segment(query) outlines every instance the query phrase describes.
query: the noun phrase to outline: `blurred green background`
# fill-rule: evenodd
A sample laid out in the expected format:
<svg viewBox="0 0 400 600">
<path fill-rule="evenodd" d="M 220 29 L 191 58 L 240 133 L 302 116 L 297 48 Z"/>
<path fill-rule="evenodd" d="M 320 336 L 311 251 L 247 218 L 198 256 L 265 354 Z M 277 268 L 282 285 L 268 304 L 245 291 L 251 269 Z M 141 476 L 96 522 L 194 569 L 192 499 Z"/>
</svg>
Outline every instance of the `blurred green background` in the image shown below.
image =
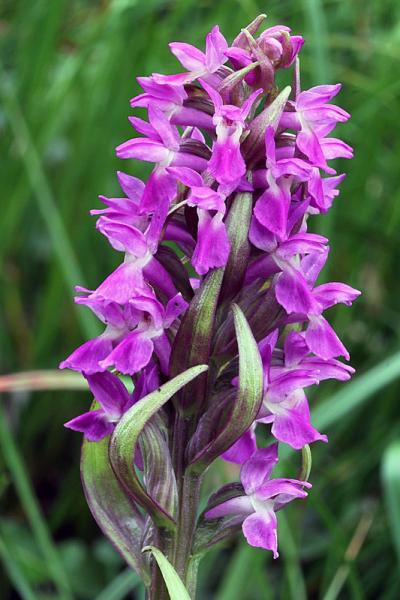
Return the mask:
<svg viewBox="0 0 400 600">
<path fill-rule="evenodd" d="M 352 310 L 341 307 L 331 311 L 330 319 L 350 350 L 357 375 L 349 384 L 322 384 L 312 398 L 314 423 L 330 436 L 330 444 L 313 447 L 312 493 L 306 503 L 294 503 L 280 515 L 279 536 L 281 559 L 273 562 L 269 554 L 249 547 L 240 539 L 205 558 L 200 575 L 200 599 L 232 600 L 400 598 L 400 415 L 398 394 L 400 317 L 399 237 L 400 217 L 400 100 L 400 4 L 395 0 L 272 0 L 267 3 L 251 0 L 1 0 L 0 5 L 0 121 L 2 217 L 0 221 L 1 290 L 0 367 L 2 374 L 54 368 L 73 348 L 95 332 L 97 325 L 89 313 L 72 305 L 73 283 L 96 286 L 120 259 L 96 231 L 87 210 L 97 205 L 97 195 L 117 192 L 115 169 L 120 168 L 144 176 L 143 165 L 122 163 L 114 157 L 114 147 L 130 136 L 128 101 L 138 90 L 134 77 L 156 71 L 172 72 L 180 68 L 166 47 L 169 40 L 182 40 L 202 47 L 205 35 L 216 22 L 229 40 L 259 12 L 268 12 L 269 24 L 287 24 L 307 39 L 302 54 L 303 86 L 342 81 L 344 87 L 338 101 L 353 117 L 338 133 L 355 147 L 355 160 L 337 166 L 349 172 L 330 215 L 314 220 L 314 228 L 332 239 L 327 278 L 348 282 L 364 292 Z M 79 478 L 80 436 L 64 430 L 62 424 L 88 406 L 88 393 L 70 390 L 33 391 L 28 389 L 2 393 L 0 408 L 0 559 L 0 598 L 9 599 L 111 600 L 143 597 L 136 577 L 125 569 L 114 549 L 103 539 L 85 504 Z M 213 481 L 233 476 L 226 467 L 212 473 Z M 287 462 L 287 475 L 294 476 L 296 464 Z M 1 379 L 3 392 L 11 383 Z"/>
</svg>

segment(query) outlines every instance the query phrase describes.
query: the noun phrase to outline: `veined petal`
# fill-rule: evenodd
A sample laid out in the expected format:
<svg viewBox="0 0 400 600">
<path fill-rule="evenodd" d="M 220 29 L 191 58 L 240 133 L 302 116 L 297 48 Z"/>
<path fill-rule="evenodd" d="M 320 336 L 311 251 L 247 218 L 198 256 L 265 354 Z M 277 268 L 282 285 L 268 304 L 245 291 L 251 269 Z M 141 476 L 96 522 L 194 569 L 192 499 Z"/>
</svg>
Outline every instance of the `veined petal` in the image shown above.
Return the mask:
<svg viewBox="0 0 400 600">
<path fill-rule="evenodd" d="M 208 272 L 210 268 L 224 267 L 228 259 L 230 249 L 230 245 L 225 225 L 222 220 L 223 215 L 217 212 L 213 218 L 208 211 L 198 209 L 198 214 L 199 218 L 197 243 L 192 258 L 192 263 L 198 274 L 202 275 Z"/>
<path fill-rule="evenodd" d="M 251 514 L 253 510 L 250 499 L 246 496 L 239 496 L 226 501 L 215 507 L 209 510 L 205 514 L 205 518 L 210 519 L 219 518 L 230 515 L 238 515 L 242 514 L 244 515 Z"/>
<path fill-rule="evenodd" d="M 135 261 L 122 263 L 119 267 L 103 281 L 93 294 L 94 297 L 101 297 L 108 300 L 123 304 L 133 297 L 137 291 L 143 286 L 143 278 L 142 269 L 144 265 L 138 265 Z"/>
<path fill-rule="evenodd" d="M 106 415 L 102 409 L 98 409 L 96 410 L 87 412 L 65 423 L 64 426 L 75 431 L 84 433 L 86 439 L 93 442 L 97 442 L 113 432 L 114 426 L 112 423 L 108 422 Z"/>
<path fill-rule="evenodd" d="M 291 498 L 289 499 L 302 498 L 307 497 L 307 493 L 303 487 L 312 488 L 310 483 L 293 479 L 281 478 L 276 478 L 268 481 L 258 489 L 255 495 L 257 499 L 266 500 L 279 495 L 280 493 Z"/>
<path fill-rule="evenodd" d="M 327 436 L 319 433 L 311 424 L 308 403 L 305 396 L 302 392 L 293 396 L 297 399 L 293 407 L 288 407 L 284 406 L 275 415 L 271 431 L 274 437 L 278 440 L 289 445 L 295 449 L 301 449 L 306 445 L 319 440 L 324 442 L 328 441 Z"/>
<path fill-rule="evenodd" d="M 281 188 L 274 181 L 272 185 L 261 195 L 257 201 L 254 209 L 254 213 L 259 223 L 265 227 L 280 239 L 284 239 L 286 235 L 287 223 L 290 200 L 290 196 L 286 190 Z"/>
<path fill-rule="evenodd" d="M 268 511 L 264 511 L 261 513 L 253 513 L 245 519 L 242 525 L 243 534 L 250 545 L 263 548 L 272 551 L 274 559 L 278 558 L 279 555 L 277 549 L 277 522 L 275 514 L 272 508 Z"/>
<path fill-rule="evenodd" d="M 125 195 L 136 203 L 139 203 L 141 197 L 145 186 L 143 182 L 139 178 L 131 176 L 121 171 L 117 171 L 117 175 L 119 183 Z"/>
<path fill-rule="evenodd" d="M 149 105 L 148 112 L 150 122 L 159 136 L 165 147 L 176 152 L 179 150 L 180 138 L 179 133 L 176 126 L 172 125 L 163 112 L 155 105 Z"/>
<path fill-rule="evenodd" d="M 109 218 L 103 216 L 98 219 L 96 225 L 97 229 L 104 235 L 107 237 L 112 247 L 118 251 L 126 252 L 134 256 L 139 257 L 145 256 L 148 251 L 148 248 L 146 239 L 142 232 L 135 228 L 125 223 L 115 221 Z"/>
<path fill-rule="evenodd" d="M 118 158 L 127 159 L 133 158 L 144 161 L 156 163 L 165 161 L 171 152 L 159 141 L 147 138 L 133 138 L 116 147 L 116 154 Z"/>
<path fill-rule="evenodd" d="M 105 369 L 112 366 L 122 373 L 128 375 L 132 375 L 138 372 L 148 364 L 151 358 L 153 351 L 153 342 L 143 333 L 134 331 L 127 336 L 117 346 L 107 357 L 105 360 L 101 361 L 101 367 Z"/>
<path fill-rule="evenodd" d="M 103 335 L 88 341 L 79 347 L 65 360 L 60 363 L 59 368 L 63 369 L 67 368 L 85 373 L 86 374 L 90 374 L 105 370 L 99 363 L 112 351 L 113 347 L 112 339 L 110 337 L 103 334 Z"/>
<path fill-rule="evenodd" d="M 110 372 L 106 371 L 90 375 L 86 375 L 89 387 L 94 397 L 101 405 L 106 415 L 112 419 L 118 419 L 129 406 L 131 402 L 131 397 L 121 380 Z"/>
<path fill-rule="evenodd" d="M 237 464 L 242 464 L 248 460 L 254 453 L 257 449 L 256 439 L 255 432 L 255 424 L 247 431 L 225 452 L 220 456 L 225 460 Z"/>
<path fill-rule="evenodd" d="M 319 316 L 311 316 L 309 325 L 305 333 L 305 339 L 308 346 L 313 353 L 326 360 L 340 356 L 344 356 L 349 361 L 350 356 L 347 350 L 342 343 L 333 329 L 323 316 Z"/>
<path fill-rule="evenodd" d="M 240 475 L 246 494 L 251 494 L 266 481 L 268 480 L 274 467 L 278 461 L 278 444 L 273 444 L 265 448 L 259 449 L 243 464 Z"/>
<path fill-rule="evenodd" d="M 204 69 L 206 61 L 206 55 L 202 51 L 195 47 L 189 44 L 180 42 L 173 42 L 169 44 L 171 51 L 176 57 L 182 65 L 184 67 L 189 71 L 198 71 Z"/>
<path fill-rule="evenodd" d="M 224 37 L 221 33 L 217 25 L 206 35 L 206 45 L 205 64 L 209 72 L 213 73 L 223 64 L 228 60 L 225 53 L 228 48 L 228 45 Z"/>
<path fill-rule="evenodd" d="M 330 100 L 339 93 L 341 88 L 341 84 L 337 84 L 333 85 L 324 85 L 316 86 L 300 93 L 297 99 L 296 104 L 300 110 L 310 108 L 318 107 L 322 105 Z"/>
<path fill-rule="evenodd" d="M 313 291 L 313 294 L 316 300 L 323 306 L 324 310 L 333 306 L 339 303 L 351 306 L 352 302 L 362 293 L 360 291 L 353 288 L 346 284 L 337 282 L 331 282 L 316 287 Z"/>
<path fill-rule="evenodd" d="M 275 293 L 277 301 L 281 304 L 288 314 L 295 313 L 308 314 L 318 312 L 319 306 L 314 298 L 311 289 L 301 271 L 287 264 L 279 278 L 276 284 Z"/>
</svg>

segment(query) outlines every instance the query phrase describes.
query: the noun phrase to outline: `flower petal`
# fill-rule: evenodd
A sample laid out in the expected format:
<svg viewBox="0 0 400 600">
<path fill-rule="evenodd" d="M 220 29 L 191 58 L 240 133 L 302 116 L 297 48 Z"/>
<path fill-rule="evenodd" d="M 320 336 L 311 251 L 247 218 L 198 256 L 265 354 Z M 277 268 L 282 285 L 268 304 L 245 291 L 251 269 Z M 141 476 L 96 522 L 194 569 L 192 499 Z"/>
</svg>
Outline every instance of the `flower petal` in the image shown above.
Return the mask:
<svg viewBox="0 0 400 600">
<path fill-rule="evenodd" d="M 105 413 L 101 408 L 93 411 L 87 412 L 65 423 L 64 426 L 75 431 L 82 432 L 89 441 L 97 442 L 113 432 L 114 426 L 113 424 L 108 422 Z"/>
<path fill-rule="evenodd" d="M 264 448 L 259 449 L 243 464 L 240 475 L 246 494 L 251 494 L 269 478 L 275 465 L 278 461 L 278 444 L 276 443 Z"/>
<path fill-rule="evenodd" d="M 251 546 L 260 547 L 273 552 L 274 559 L 278 558 L 279 555 L 277 551 L 277 518 L 272 508 L 269 512 L 265 511 L 262 513 L 253 513 L 245 519 L 242 525 L 243 533 L 247 541 Z"/>
</svg>

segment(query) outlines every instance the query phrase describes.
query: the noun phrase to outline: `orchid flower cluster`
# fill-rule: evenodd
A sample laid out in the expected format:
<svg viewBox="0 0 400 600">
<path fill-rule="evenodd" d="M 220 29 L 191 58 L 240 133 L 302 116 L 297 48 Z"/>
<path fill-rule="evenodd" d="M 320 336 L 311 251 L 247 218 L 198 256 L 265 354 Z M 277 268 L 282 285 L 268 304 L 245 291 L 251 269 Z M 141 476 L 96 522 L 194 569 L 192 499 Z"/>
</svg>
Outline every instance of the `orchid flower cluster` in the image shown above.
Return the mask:
<svg viewBox="0 0 400 600">
<path fill-rule="evenodd" d="M 349 354 L 323 313 L 338 303 L 350 305 L 360 292 L 340 282 L 316 283 L 329 253 L 328 239 L 308 231 L 308 218 L 329 211 L 343 179 L 329 163 L 333 158 L 352 158 L 352 148 L 329 133 L 350 115 L 332 102 L 341 85 L 322 85 L 301 91 L 298 56 L 304 40 L 284 26 L 272 26 L 256 36 L 265 15 L 260 15 L 229 45 L 216 25 L 207 36 L 205 52 L 179 41 L 169 47 L 186 71 L 173 75 L 157 74 L 137 79 L 144 92 L 130 100 L 133 108 L 147 109 L 147 121 L 134 115 L 128 118 L 138 135 L 116 147 L 119 158 L 140 160 L 155 165 L 146 183 L 121 171 L 117 175 L 122 194 L 118 198 L 99 197 L 104 207 L 90 212 L 97 217 L 97 228 L 124 260 L 94 291 L 79 287 L 76 302 L 87 306 L 104 324 L 104 333 L 80 346 L 60 366 L 78 371 L 85 377 L 95 400 L 91 410 L 69 421 L 65 426 L 83 433 L 82 476 L 88 503 L 99 525 L 147 584 L 150 598 L 162 598 L 166 588 L 154 559 L 161 551 L 194 597 L 197 562 L 207 549 L 235 534 L 241 528 L 248 543 L 271 551 L 278 557 L 276 512 L 295 498 L 304 498 L 310 486 L 303 472 L 299 480 L 272 476 L 281 443 L 298 451 L 317 441 L 327 442 L 327 436 L 313 428 L 305 390 L 325 379 L 349 380 L 354 370 L 338 358 L 349 359 Z M 226 485 L 212 495 L 204 511 L 198 515 L 200 486 L 208 466 L 218 458 L 241 465 L 240 482 Z M 279 89 L 278 70 L 292 68 L 294 86 Z"/>
</svg>

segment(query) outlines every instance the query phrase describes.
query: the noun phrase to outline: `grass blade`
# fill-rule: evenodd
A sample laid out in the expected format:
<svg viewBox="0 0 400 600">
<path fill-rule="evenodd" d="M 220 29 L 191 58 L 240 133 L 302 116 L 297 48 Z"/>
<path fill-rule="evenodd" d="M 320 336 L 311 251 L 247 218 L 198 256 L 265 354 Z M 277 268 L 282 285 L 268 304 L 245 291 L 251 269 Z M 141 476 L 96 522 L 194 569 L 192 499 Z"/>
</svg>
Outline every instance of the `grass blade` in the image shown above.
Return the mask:
<svg viewBox="0 0 400 600">
<path fill-rule="evenodd" d="M 40 211 L 44 220 L 67 287 L 70 294 L 75 284 L 85 281 L 63 223 L 61 219 L 43 169 L 40 158 L 19 105 L 11 83 L 1 67 L 0 72 L 2 83 L 0 90 L 0 96 L 3 102 L 5 112 L 13 132 L 20 151 L 21 157 L 33 190 Z M 98 332 L 98 327 L 93 316 L 77 308 L 78 318 L 84 333 L 89 337 L 94 337 Z"/>
<path fill-rule="evenodd" d="M 96 598 L 96 600 L 124 600 L 127 594 L 138 586 L 140 582 L 138 575 L 131 570 L 127 569 L 118 575 Z"/>
<path fill-rule="evenodd" d="M 384 453 L 382 461 L 382 481 L 389 522 L 389 528 L 391 532 L 399 563 L 400 563 L 400 441 L 398 440 L 389 445 Z"/>
<path fill-rule="evenodd" d="M 59 558 L 58 553 L 38 504 L 30 481 L 27 474 L 25 466 L 5 417 L 5 413 L 3 407 L 0 402 L 0 446 L 2 450 L 5 462 L 9 470 L 18 494 L 20 501 L 36 539 L 37 544 L 48 564 L 49 574 L 52 578 L 58 590 L 60 600 L 72 600 L 68 580 L 62 564 Z"/>
<path fill-rule="evenodd" d="M 10 553 L 7 546 L 1 536 L 0 539 L 0 556 L 11 581 L 23 600 L 39 600 L 31 588 L 29 583 L 20 569 L 18 563 Z"/>
<path fill-rule="evenodd" d="M 369 399 L 377 392 L 400 376 L 400 352 L 397 352 L 363 374 L 355 378 L 352 382 L 345 384 L 343 388 L 338 392 L 330 396 L 326 401 L 315 408 L 313 415 L 313 420 L 317 428 L 324 429 L 346 416 L 346 415 L 360 406 Z"/>
</svg>

